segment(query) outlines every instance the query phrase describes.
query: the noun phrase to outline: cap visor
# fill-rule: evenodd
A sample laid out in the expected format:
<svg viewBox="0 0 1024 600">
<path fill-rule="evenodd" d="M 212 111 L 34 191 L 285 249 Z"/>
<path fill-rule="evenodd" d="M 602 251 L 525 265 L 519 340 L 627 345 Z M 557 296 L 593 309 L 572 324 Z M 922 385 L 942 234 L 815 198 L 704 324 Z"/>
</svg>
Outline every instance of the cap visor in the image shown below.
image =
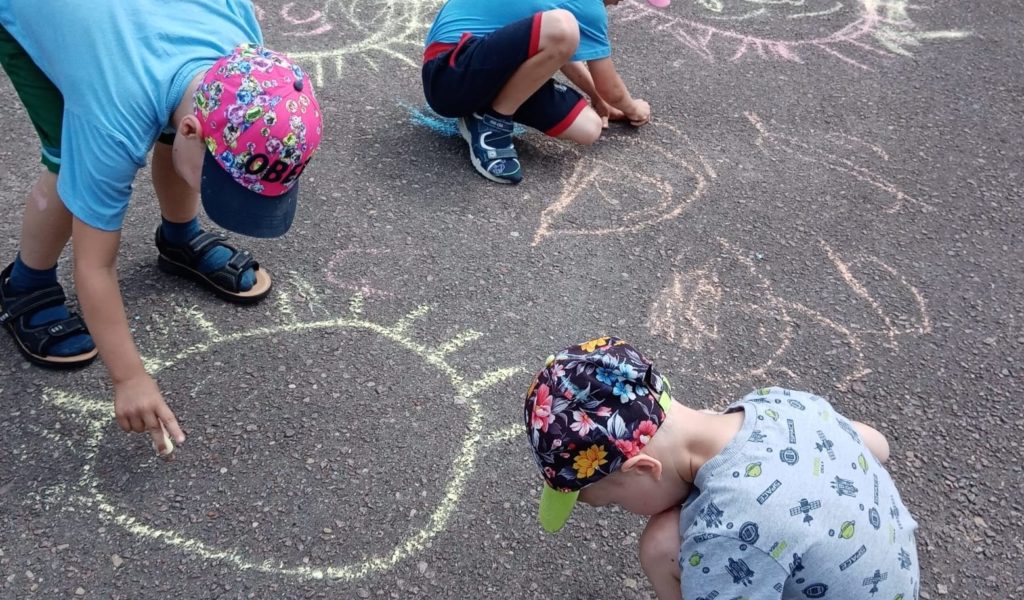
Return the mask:
<svg viewBox="0 0 1024 600">
<path fill-rule="evenodd" d="M 203 206 L 207 216 L 219 226 L 236 233 L 250 237 L 265 238 L 278 237 L 287 232 L 293 220 L 296 208 L 299 183 L 295 183 L 288 192 L 279 196 L 263 196 L 240 185 L 216 160 L 210 153 L 206 152 L 202 172 L 201 194 Z"/>
<path fill-rule="evenodd" d="M 578 491 L 570 492 L 560 492 L 545 484 L 542 490 L 539 513 L 539 520 L 544 529 L 550 533 L 555 533 L 563 527 L 568 519 L 576 503 L 579 493 Z"/>
</svg>

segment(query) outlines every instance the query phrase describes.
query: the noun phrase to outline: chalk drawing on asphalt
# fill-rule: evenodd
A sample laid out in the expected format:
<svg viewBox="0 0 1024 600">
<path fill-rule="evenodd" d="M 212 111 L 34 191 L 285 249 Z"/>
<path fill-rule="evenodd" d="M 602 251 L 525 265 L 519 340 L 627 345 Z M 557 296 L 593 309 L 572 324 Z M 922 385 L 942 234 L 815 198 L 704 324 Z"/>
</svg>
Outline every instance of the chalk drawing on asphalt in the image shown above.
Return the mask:
<svg viewBox="0 0 1024 600">
<path fill-rule="evenodd" d="M 928 40 L 961 39 L 970 34 L 962 30 L 923 30 L 912 19 L 911 12 L 928 9 L 905 0 L 695 0 L 688 2 L 676 2 L 666 9 L 653 8 L 644 0 L 625 0 L 615 16 L 619 21 L 642 21 L 647 28 L 695 52 L 706 60 L 726 59 L 732 61 L 752 57 L 801 63 L 815 52 L 833 57 L 850 66 L 871 69 L 871 58 L 906 57 Z"/>
<path fill-rule="evenodd" d="M 931 210 L 931 205 L 901 190 L 896 184 L 877 172 L 871 164 L 857 160 L 857 153 L 866 149 L 883 161 L 889 161 L 889 155 L 880 147 L 855 137 L 834 132 L 806 134 L 802 136 L 790 135 L 778 131 L 774 124 L 768 125 L 755 113 L 746 111 L 745 116 L 758 132 L 756 144 L 771 157 L 786 156 L 821 165 L 874 187 L 893 199 L 891 204 L 882 210 L 889 213 L 896 212 L 908 204 L 913 205 L 922 210 Z"/>
<path fill-rule="evenodd" d="M 308 71 L 316 85 L 323 85 L 328 78 L 337 79 L 342 77 L 348 64 L 355 62 L 374 71 L 380 71 L 386 60 L 395 60 L 413 67 L 419 67 L 425 35 L 442 0 L 411 0 L 391 1 L 369 0 L 323 0 L 303 6 L 296 2 L 277 2 L 261 0 L 256 2 L 257 14 L 261 21 L 273 21 L 277 27 L 268 30 L 268 46 L 287 53 Z"/>
<path fill-rule="evenodd" d="M 121 431 L 113 426 L 113 403 L 50 387 L 43 391 L 43 400 L 84 427 L 84 435 L 71 438 L 49 428 L 40 433 L 78 458 L 83 464 L 78 480 L 53 486 L 33 496 L 37 500 L 96 515 L 101 521 L 118 526 L 134 536 L 161 543 L 179 552 L 228 565 L 242 571 L 254 571 L 306 580 L 353 580 L 389 570 L 401 561 L 417 554 L 448 526 L 468 489 L 480 455 L 489 447 L 507 440 L 512 428 L 496 432 L 484 432 L 484 410 L 479 400 L 485 392 L 524 370 L 514 366 L 472 375 L 465 373 L 452 361 L 455 354 L 484 335 L 467 329 L 439 342 L 420 341 L 412 332 L 416 323 L 431 312 L 430 305 L 421 305 L 393 323 L 380 323 L 365 316 L 365 296 L 358 292 L 350 297 L 347 314 L 316 320 L 304 320 L 301 316 L 321 304 L 313 286 L 298 279 L 293 283 L 298 292 L 279 294 L 280 324 L 230 332 L 224 331 L 195 307 L 179 310 L 205 339 L 183 349 L 156 356 L 144 356 L 144 365 L 154 376 L 189 359 L 227 345 L 264 343 L 283 336 L 330 331 L 342 336 L 347 332 L 370 334 L 381 342 L 415 355 L 450 383 L 455 404 L 467 411 L 463 425 L 452 430 L 461 432 L 440 498 L 425 499 L 426 524 L 408 534 L 391 549 L 347 564 L 288 564 L 269 555 L 258 556 L 240 540 L 232 547 L 222 547 L 205 540 L 154 524 L 147 514 L 133 514 L 131 506 L 113 499 L 105 492 L 97 457 L 107 435 Z"/>
<path fill-rule="evenodd" d="M 565 144 L 567 151 L 575 155 L 570 161 L 573 165 L 568 175 L 562 177 L 557 194 L 542 212 L 532 242 L 535 247 L 549 237 L 588 236 L 635 232 L 677 218 L 706 193 L 717 174 L 705 158 L 698 152 L 685 133 L 663 121 L 649 126 L 670 139 L 657 141 L 638 136 L 629 143 L 620 144 L 622 153 L 632 156 L 644 156 L 644 169 L 639 171 L 629 166 L 633 162 L 596 157 L 590 152 Z M 591 202 L 615 209 L 600 211 L 612 215 L 607 221 L 595 223 L 579 217 L 588 213 L 587 207 Z"/>
<path fill-rule="evenodd" d="M 894 268 L 877 257 L 865 254 L 843 256 L 824 240 L 806 250 L 823 266 L 799 288 L 777 282 L 772 274 L 780 271 L 770 256 L 741 248 L 720 237 L 721 255 L 695 269 L 676 271 L 648 311 L 647 326 L 649 333 L 677 345 L 687 373 L 713 382 L 755 384 L 801 382 L 810 369 L 835 371 L 840 389 L 869 374 L 868 353 L 884 350 L 898 352 L 902 338 L 925 335 L 933 331 L 927 303 L 922 293 Z M 834 299 L 823 308 L 813 308 L 806 294 Z"/>
</svg>

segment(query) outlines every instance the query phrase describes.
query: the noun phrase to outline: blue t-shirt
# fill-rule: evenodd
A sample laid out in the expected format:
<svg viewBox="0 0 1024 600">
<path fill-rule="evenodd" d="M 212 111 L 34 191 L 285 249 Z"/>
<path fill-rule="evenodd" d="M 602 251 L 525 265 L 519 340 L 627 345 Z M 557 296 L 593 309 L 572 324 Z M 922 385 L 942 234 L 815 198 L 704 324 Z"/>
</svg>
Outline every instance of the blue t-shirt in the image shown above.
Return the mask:
<svg viewBox="0 0 1024 600">
<path fill-rule="evenodd" d="M 906 508 L 889 474 L 871 453 L 849 421 L 837 413 L 825 399 L 803 392 L 771 388 L 754 392 L 729 408 L 744 410 L 743 427 L 727 447 L 698 470 L 694 483 L 695 490 L 682 507 L 680 522 L 681 544 L 680 557 L 682 596 L 688 599 L 789 599 L 840 598 L 917 599 L 920 580 L 915 538 L 916 522 Z"/>
<path fill-rule="evenodd" d="M 128 205 L 135 176 L 160 132 L 166 127 L 190 80 L 241 43 L 263 43 L 251 0 L 143 0 L 87 2 L 80 0 L 5 0 L 0 3 L 0 22 L 62 93 L 64 104 L 58 191 L 69 211 L 91 227 L 109 231 L 120 229 Z"/>
<path fill-rule="evenodd" d="M 502 1 L 480 0 L 449 0 L 439 12 L 427 36 L 426 46 L 436 42 L 447 43 L 457 43 L 464 32 L 476 35 L 486 35 L 504 26 L 541 12 L 556 9 L 563 9 L 572 13 L 579 23 L 580 39 L 577 51 L 571 60 L 578 61 L 596 60 L 609 57 L 611 52 L 608 30 L 607 12 L 602 0 L 526 0 Z"/>
</svg>

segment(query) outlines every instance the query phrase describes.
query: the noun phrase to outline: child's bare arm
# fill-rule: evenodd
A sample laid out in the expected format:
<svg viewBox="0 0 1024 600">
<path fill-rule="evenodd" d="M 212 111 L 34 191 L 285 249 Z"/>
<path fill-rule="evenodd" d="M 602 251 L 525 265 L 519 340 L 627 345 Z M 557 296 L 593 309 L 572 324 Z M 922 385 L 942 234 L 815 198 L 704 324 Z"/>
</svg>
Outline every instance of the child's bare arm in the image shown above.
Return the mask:
<svg viewBox="0 0 1024 600">
<path fill-rule="evenodd" d="M 588 62 L 588 67 L 598 94 L 610 105 L 622 111 L 634 126 L 639 126 L 644 124 L 650 120 L 650 107 L 645 101 L 633 98 L 618 73 L 610 57 Z"/>
<path fill-rule="evenodd" d="M 73 223 L 72 235 L 75 267 L 75 282 L 86 323 L 115 386 L 115 417 L 125 431 L 149 432 L 158 451 L 163 454 L 164 440 L 161 422 L 173 439 L 179 443 L 185 440 L 173 414 L 165 403 L 155 382 L 146 372 L 132 338 L 122 300 L 116 270 L 116 259 L 121 232 L 108 232 L 93 228 L 76 218 Z"/>
<path fill-rule="evenodd" d="M 568 79 L 574 85 L 581 91 L 592 99 L 599 96 L 590 73 L 585 63 L 578 61 L 566 63 L 560 70 Z"/>
<path fill-rule="evenodd" d="M 884 435 L 872 427 L 863 423 L 857 421 L 853 421 L 853 425 L 857 431 L 862 440 L 879 462 L 884 463 L 889 459 L 889 445 Z"/>
<path fill-rule="evenodd" d="M 562 67 L 561 71 L 576 87 L 590 98 L 592 106 L 602 119 L 603 125 L 607 129 L 609 121 L 624 120 L 625 116 L 623 112 L 607 103 L 600 95 L 595 86 L 590 72 L 585 63 L 577 61 L 569 63 Z"/>
</svg>

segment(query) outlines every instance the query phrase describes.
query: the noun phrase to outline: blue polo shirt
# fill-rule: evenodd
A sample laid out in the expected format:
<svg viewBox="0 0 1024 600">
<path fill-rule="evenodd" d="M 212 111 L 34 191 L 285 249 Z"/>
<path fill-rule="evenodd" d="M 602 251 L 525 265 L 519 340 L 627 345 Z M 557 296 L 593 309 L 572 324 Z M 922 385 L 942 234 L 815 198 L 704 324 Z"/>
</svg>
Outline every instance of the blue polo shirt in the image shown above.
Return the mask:
<svg viewBox="0 0 1024 600">
<path fill-rule="evenodd" d="M 536 13 L 556 9 L 564 9 L 572 13 L 579 23 L 580 42 L 572 61 L 586 61 L 606 58 L 611 55 L 611 46 L 608 37 L 608 25 L 607 12 L 602 0 L 449 0 L 439 12 L 427 36 L 426 45 L 434 43 L 457 43 L 464 32 L 476 35 L 486 35 L 504 26 L 531 16 Z"/>
<path fill-rule="evenodd" d="M 146 155 L 172 115 L 190 81 L 241 43 L 262 43 L 262 35 L 250 0 L 141 0 L 88 2 L 80 0 L 1 0 L 0 23 L 19 42 L 40 69 L 62 93 L 65 105 L 61 139 L 58 191 L 69 211 L 91 227 L 109 231 L 121 228 L 137 170 L 145 165 Z"/>
</svg>

